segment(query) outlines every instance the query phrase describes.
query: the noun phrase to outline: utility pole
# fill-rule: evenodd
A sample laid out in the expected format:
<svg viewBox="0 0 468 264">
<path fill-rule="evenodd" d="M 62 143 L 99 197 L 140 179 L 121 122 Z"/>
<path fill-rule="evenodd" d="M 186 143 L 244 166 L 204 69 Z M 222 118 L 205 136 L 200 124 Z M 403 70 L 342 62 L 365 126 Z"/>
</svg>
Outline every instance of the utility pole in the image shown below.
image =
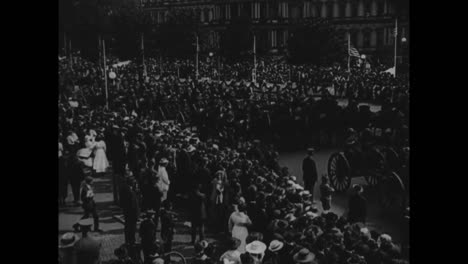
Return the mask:
<svg viewBox="0 0 468 264">
<path fill-rule="evenodd" d="M 199 41 L 198 34 L 196 34 L 196 80 L 200 79 L 199 78 Z"/>
<path fill-rule="evenodd" d="M 396 77 L 397 71 L 397 52 L 398 34 L 398 28 L 397 26 L 398 20 L 396 17 L 395 21 L 394 38 L 394 77 Z"/>
<path fill-rule="evenodd" d="M 105 41 L 103 38 L 102 42 L 103 48 L 103 56 L 104 74 L 105 91 L 106 105 L 106 109 L 108 109 L 108 93 L 107 76 L 107 69 L 106 62 L 105 45 Z"/>
</svg>

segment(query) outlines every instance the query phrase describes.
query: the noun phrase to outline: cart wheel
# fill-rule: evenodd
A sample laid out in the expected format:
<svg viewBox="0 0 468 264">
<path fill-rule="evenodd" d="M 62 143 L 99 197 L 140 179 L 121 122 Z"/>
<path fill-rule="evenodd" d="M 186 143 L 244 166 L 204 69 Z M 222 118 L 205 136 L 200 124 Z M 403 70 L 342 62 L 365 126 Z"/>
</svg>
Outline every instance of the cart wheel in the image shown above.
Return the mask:
<svg viewBox="0 0 468 264">
<path fill-rule="evenodd" d="M 372 149 L 371 154 L 368 158 L 368 168 L 367 172 L 365 176 L 365 179 L 369 186 L 374 187 L 372 186 L 376 186 L 384 173 L 385 169 L 385 159 L 382 153 L 376 149 Z"/>
<path fill-rule="evenodd" d="M 406 190 L 404 185 L 400 177 L 394 172 L 390 172 L 390 173 L 384 176 L 381 180 L 379 184 L 379 193 L 378 191 L 379 198 L 379 202 L 381 206 L 384 210 L 390 211 L 401 212 L 406 206 Z"/>
<path fill-rule="evenodd" d="M 390 147 L 385 147 L 387 148 L 383 148 L 383 151 L 388 168 L 387 166 L 387 168 L 392 171 L 397 171 L 400 169 L 401 165 L 400 159 L 398 154 L 396 153 L 394 149 Z"/>
<path fill-rule="evenodd" d="M 331 184 L 336 191 L 341 192 L 346 191 L 349 187 L 351 183 L 351 176 L 349 163 L 343 153 L 344 152 L 334 153 L 330 158 L 328 164 L 328 173 L 330 180 Z"/>
<path fill-rule="evenodd" d="M 165 259 L 169 260 L 168 264 L 187 264 L 185 257 L 180 253 L 176 251 L 172 251 L 165 254 L 164 253 Z"/>
</svg>

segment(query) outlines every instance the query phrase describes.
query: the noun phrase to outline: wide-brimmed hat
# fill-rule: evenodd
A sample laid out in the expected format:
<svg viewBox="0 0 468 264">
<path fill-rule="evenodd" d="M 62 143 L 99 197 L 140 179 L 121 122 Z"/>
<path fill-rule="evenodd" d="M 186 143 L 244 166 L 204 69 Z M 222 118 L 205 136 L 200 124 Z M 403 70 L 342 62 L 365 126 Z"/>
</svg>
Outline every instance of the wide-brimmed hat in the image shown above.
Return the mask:
<svg viewBox="0 0 468 264">
<path fill-rule="evenodd" d="M 164 165 L 169 163 L 169 160 L 166 158 L 161 158 L 161 161 L 160 159 L 159 164 Z"/>
<path fill-rule="evenodd" d="M 285 230 L 289 225 L 288 221 L 279 219 L 274 221 L 273 226 L 274 230 Z"/>
<path fill-rule="evenodd" d="M 292 222 L 296 220 L 296 216 L 295 218 L 294 214 L 290 213 L 285 216 L 285 220 L 289 222 L 289 223 Z"/>
<path fill-rule="evenodd" d="M 88 148 L 84 148 L 79 150 L 78 149 L 77 156 L 80 158 L 89 158 L 91 156 L 92 152 L 92 150 Z"/>
<path fill-rule="evenodd" d="M 362 186 L 358 184 L 354 184 L 352 187 L 354 191 L 359 192 L 363 191 L 363 187 Z"/>
<path fill-rule="evenodd" d="M 293 256 L 293 258 L 296 263 L 313 263 L 315 258 L 315 255 L 306 248 L 303 248 L 297 253 Z"/>
<path fill-rule="evenodd" d="M 269 247 L 267 248 L 272 252 L 276 252 L 282 249 L 284 245 L 284 243 L 280 241 L 276 240 L 272 240 L 270 243 Z"/>
<path fill-rule="evenodd" d="M 263 242 L 256 240 L 246 245 L 246 250 L 248 253 L 255 254 L 263 254 L 265 251 L 267 247 L 266 246 Z"/>
<path fill-rule="evenodd" d="M 193 145 L 189 145 L 186 149 L 186 152 L 190 153 L 196 150 L 196 149 Z"/>
<path fill-rule="evenodd" d="M 81 219 L 78 223 L 79 226 L 82 227 L 91 227 L 94 223 L 93 219 L 91 218 L 87 218 L 85 219 Z"/>
<path fill-rule="evenodd" d="M 74 245 L 79 239 L 79 237 L 75 234 L 71 232 L 67 232 L 69 233 L 66 233 L 61 237 L 60 242 L 59 248 L 68 248 L 74 246 Z"/>
<path fill-rule="evenodd" d="M 316 219 L 314 218 L 318 217 L 318 214 L 316 214 L 311 211 L 307 211 L 305 215 L 307 217 L 311 219 Z"/>
<path fill-rule="evenodd" d="M 155 214 L 156 212 L 152 209 L 148 210 L 144 213 L 148 216 L 151 216 Z"/>
</svg>

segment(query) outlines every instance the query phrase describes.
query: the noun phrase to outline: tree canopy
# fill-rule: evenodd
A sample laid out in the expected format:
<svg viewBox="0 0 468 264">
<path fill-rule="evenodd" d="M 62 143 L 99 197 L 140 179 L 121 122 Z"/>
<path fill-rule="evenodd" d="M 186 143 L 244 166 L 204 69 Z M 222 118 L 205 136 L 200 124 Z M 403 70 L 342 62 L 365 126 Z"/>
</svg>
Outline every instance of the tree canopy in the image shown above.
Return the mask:
<svg viewBox="0 0 468 264">
<path fill-rule="evenodd" d="M 303 63 L 326 64 L 332 62 L 339 61 L 347 55 L 346 46 L 346 42 L 340 34 L 325 20 L 312 18 L 306 20 L 303 24 L 299 25 L 291 31 L 291 36 L 288 42 L 288 48 L 290 56 L 290 61 L 294 63 Z"/>
</svg>

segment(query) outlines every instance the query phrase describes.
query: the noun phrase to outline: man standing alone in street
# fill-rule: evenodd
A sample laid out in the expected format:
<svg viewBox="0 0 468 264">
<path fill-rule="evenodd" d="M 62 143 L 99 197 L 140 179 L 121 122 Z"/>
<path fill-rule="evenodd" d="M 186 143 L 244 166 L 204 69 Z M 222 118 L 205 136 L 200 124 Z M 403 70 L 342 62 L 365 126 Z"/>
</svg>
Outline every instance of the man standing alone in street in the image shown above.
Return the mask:
<svg viewBox="0 0 468 264">
<path fill-rule="evenodd" d="M 315 184 L 317 180 L 317 173 L 316 164 L 313 158 L 313 156 L 315 152 L 314 148 L 308 148 L 307 151 L 307 156 L 304 158 L 302 166 L 304 186 L 306 190 L 309 190 L 312 196 L 311 200 L 313 201 L 314 189 Z"/>
</svg>

